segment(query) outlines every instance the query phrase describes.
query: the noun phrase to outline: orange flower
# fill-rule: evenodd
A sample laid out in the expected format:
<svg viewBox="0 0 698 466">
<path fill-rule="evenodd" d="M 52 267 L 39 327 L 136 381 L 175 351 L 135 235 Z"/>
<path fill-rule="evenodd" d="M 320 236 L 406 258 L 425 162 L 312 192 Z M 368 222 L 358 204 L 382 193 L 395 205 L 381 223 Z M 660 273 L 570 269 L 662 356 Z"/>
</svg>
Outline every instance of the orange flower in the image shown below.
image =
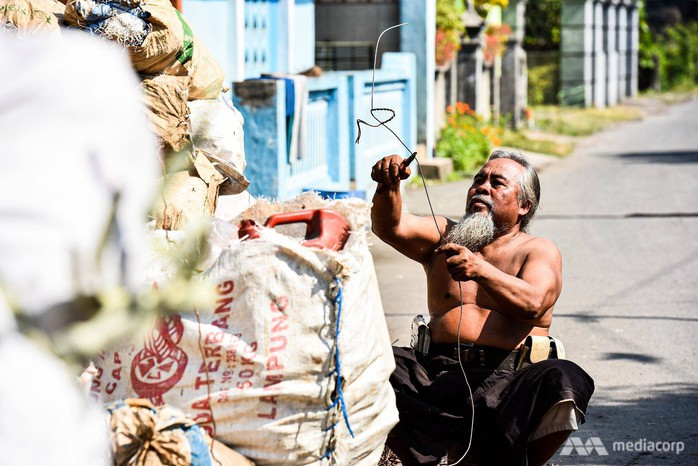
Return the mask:
<svg viewBox="0 0 698 466">
<path fill-rule="evenodd" d="M 465 114 L 469 109 L 469 105 L 466 103 L 462 102 L 458 102 L 457 101 L 456 106 L 458 113 Z"/>
<path fill-rule="evenodd" d="M 447 106 L 446 109 L 447 113 L 453 113 L 454 111 L 454 107 L 451 105 Z"/>
</svg>

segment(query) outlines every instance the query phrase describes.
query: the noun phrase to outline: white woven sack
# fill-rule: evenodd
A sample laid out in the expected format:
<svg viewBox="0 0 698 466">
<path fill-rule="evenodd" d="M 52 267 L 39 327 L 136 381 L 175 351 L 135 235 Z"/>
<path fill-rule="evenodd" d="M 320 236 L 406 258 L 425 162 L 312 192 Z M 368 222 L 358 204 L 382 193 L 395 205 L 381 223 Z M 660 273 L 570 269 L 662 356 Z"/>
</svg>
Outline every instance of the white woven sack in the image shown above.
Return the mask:
<svg viewBox="0 0 698 466">
<path fill-rule="evenodd" d="M 107 401 L 132 396 L 146 397 L 158 403 L 168 403 L 185 411 L 216 437 L 259 464 L 299 465 L 304 464 L 377 465 L 387 434 L 398 420 L 393 391 L 387 379 L 395 366 L 372 261 L 367 244 L 368 207 L 361 201 L 336 201 L 328 205 L 348 218 L 353 230 L 343 251 L 336 252 L 304 247 L 297 240 L 266 229 L 259 239 L 232 242 L 204 277 L 217 285 L 218 299 L 216 309 L 200 309 L 198 313 L 171 317 L 151 334 L 149 341 L 127 344 L 105 353 L 97 365 L 101 373 L 93 382 L 93 392 Z M 338 374 L 343 382 L 341 398 L 338 393 Z M 341 292 L 341 313 L 337 299 Z"/>
<path fill-rule="evenodd" d="M 244 144 L 243 117 L 237 109 L 228 101 L 222 98 L 215 100 L 195 100 L 188 103 L 190 111 L 191 132 L 194 145 L 199 149 L 218 157 L 233 166 L 241 175 L 244 171 L 246 164 Z"/>
</svg>

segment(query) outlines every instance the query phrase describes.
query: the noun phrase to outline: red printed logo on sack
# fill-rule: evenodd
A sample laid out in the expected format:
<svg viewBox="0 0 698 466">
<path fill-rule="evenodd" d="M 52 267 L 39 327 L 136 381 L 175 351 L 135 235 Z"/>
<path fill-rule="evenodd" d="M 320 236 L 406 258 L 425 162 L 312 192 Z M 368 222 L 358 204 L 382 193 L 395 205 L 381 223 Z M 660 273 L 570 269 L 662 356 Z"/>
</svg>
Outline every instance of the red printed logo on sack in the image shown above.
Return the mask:
<svg viewBox="0 0 698 466">
<path fill-rule="evenodd" d="M 150 399 L 154 405 L 159 406 L 164 404 L 162 396 L 179 382 L 183 375 L 188 361 L 187 355 L 178 345 L 182 338 L 184 330 L 180 315 L 173 315 L 159 320 L 144 343 L 144 348 L 137 353 L 131 363 L 131 382 L 135 391 L 140 397 Z"/>
</svg>

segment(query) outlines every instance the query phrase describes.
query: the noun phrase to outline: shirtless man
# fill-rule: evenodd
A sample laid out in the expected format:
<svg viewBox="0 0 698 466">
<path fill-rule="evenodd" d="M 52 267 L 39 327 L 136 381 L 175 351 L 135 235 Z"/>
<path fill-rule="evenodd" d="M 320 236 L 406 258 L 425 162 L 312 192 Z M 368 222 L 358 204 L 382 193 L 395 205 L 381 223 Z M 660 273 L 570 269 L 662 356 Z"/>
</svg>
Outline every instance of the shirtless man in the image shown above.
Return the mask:
<svg viewBox="0 0 698 466">
<path fill-rule="evenodd" d="M 444 456 L 455 462 L 473 437 L 469 459 L 481 464 L 544 464 L 584 418 L 587 403 L 593 391 L 593 380 L 572 362 L 552 358 L 533 364 L 522 364 L 520 351 L 528 336 L 547 336 L 552 319 L 553 309 L 562 287 L 561 259 L 559 251 L 551 241 L 529 235 L 526 231 L 538 205 L 540 190 L 537 174 L 525 158 L 516 152 L 497 151 L 477 174 L 467 194 L 465 216 L 457 223 L 444 217 L 420 217 L 402 212 L 400 181 L 410 176 L 410 167 L 402 167 L 402 159 L 395 155 L 385 157 L 374 165 L 371 176 L 378 184 L 372 210 L 373 231 L 384 241 L 403 254 L 423 265 L 427 277 L 431 343 L 429 354 L 421 354 L 410 348 L 394 348 L 397 370 L 391 378 L 402 420 L 389 436 L 388 445 L 405 464 L 438 464 Z M 467 375 L 473 394 L 469 396 L 461 364 Z M 473 408 L 475 413 L 473 433 L 470 426 Z"/>
</svg>

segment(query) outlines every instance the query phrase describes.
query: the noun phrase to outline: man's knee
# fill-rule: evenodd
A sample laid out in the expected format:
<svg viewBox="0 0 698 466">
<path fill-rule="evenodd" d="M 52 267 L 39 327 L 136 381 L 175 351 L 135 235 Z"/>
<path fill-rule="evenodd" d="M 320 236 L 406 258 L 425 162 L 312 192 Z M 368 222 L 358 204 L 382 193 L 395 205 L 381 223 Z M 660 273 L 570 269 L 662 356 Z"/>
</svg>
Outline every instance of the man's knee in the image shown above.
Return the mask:
<svg viewBox="0 0 698 466">
<path fill-rule="evenodd" d="M 530 465 L 544 465 L 564 443 L 572 432 L 572 430 L 566 430 L 562 431 L 554 432 L 529 442 L 527 452 L 528 461 Z"/>
</svg>

